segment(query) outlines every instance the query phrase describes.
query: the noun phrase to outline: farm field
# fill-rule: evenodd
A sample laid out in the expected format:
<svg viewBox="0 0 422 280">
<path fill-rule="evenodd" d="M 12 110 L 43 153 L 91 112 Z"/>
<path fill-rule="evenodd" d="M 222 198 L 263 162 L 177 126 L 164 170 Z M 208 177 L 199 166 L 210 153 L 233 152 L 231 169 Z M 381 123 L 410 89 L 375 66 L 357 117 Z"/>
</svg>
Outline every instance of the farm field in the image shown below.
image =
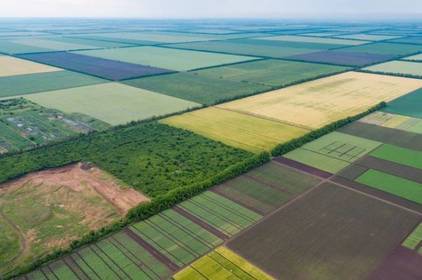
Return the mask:
<svg viewBox="0 0 422 280">
<path fill-rule="evenodd" d="M 393 128 L 410 132 L 418 133 L 422 134 L 422 119 L 415 118 L 402 115 L 393 114 L 385 112 L 376 112 L 358 121 L 366 123 L 372 124 L 388 128 Z"/>
<path fill-rule="evenodd" d="M 20 75 L 29 74 L 42 73 L 60 71 L 61 69 L 41 64 L 28 61 L 13 57 L 7 56 L 0 56 L 0 77 L 4 77 Z"/>
<path fill-rule="evenodd" d="M 242 230 L 257 222 L 262 216 L 218 194 L 211 192 L 206 192 L 204 193 L 184 202 L 179 205 L 180 208 L 201 220 L 204 222 L 209 224 L 227 236 L 232 236 L 238 233 Z"/>
<path fill-rule="evenodd" d="M 389 40 L 399 38 L 398 36 L 379 35 L 371 34 L 350 34 L 346 35 L 335 35 L 335 37 L 347 39 L 365 40 L 370 41 L 378 41 Z M 392 42 L 396 41 L 398 40 L 392 40 Z"/>
<path fill-rule="evenodd" d="M 390 60 L 393 56 L 386 54 L 376 54 L 372 53 L 360 52 L 336 50 L 330 50 L 324 51 L 314 52 L 296 55 L 289 57 L 289 58 L 294 60 L 311 62 L 320 63 L 324 63 L 337 65 L 356 66 L 363 66 L 383 61 Z"/>
<path fill-rule="evenodd" d="M 146 76 L 171 72 L 170 70 L 147 66 L 99 58 L 67 52 L 50 52 L 46 53 L 32 53 L 19 55 L 19 57 L 30 60 L 78 72 L 114 81 L 126 79 Z"/>
<path fill-rule="evenodd" d="M 326 183 L 264 221 L 228 243 L 228 248 L 279 278 L 298 279 L 366 279 L 376 266 L 411 230 L 419 220 L 419 216 L 348 190 Z"/>
<path fill-rule="evenodd" d="M 403 56 L 415 54 L 422 51 L 422 46 L 407 44 L 397 44 L 385 42 L 381 42 L 377 43 L 371 44 L 366 45 L 354 46 L 341 49 L 340 51 L 353 52 L 358 52 L 378 54 L 386 55 L 399 56 Z"/>
<path fill-rule="evenodd" d="M 404 58 L 405 60 L 414 61 L 422 61 L 422 54 L 418 54 L 418 55 L 411 56 Z"/>
<path fill-rule="evenodd" d="M 422 86 L 421 80 L 353 72 L 349 72 L 341 74 L 262 94 L 219 105 L 217 106 L 220 108 L 242 112 L 269 119 L 279 121 L 308 129 L 315 129 L 346 117 L 355 115 L 364 111 L 382 101 L 389 101 L 415 90 Z M 299 110 L 301 113 L 301 118 L 296 117 Z"/>
<path fill-rule="evenodd" d="M 383 110 L 386 112 L 398 114 L 417 118 L 421 118 L 422 114 L 420 109 L 418 105 L 419 105 L 421 100 L 422 100 L 422 89 L 419 89 L 409 94 L 395 100 L 389 103 L 387 107 Z"/>
<path fill-rule="evenodd" d="M 368 170 L 363 174 L 356 179 L 357 182 L 362 183 L 374 188 L 384 191 L 420 204 L 422 204 L 422 184 L 418 183 L 396 176 L 392 175 L 382 172 L 374 170 Z M 397 187 L 400 186 L 400 188 Z"/>
<path fill-rule="evenodd" d="M 285 157 L 320 169 L 328 172 L 335 173 L 348 166 L 352 163 L 375 149 L 383 143 L 337 132 L 333 132 L 310 143 L 306 144 L 300 148 L 293 151 L 285 155 Z"/>
<path fill-rule="evenodd" d="M 219 141 L 231 146 L 247 150 L 253 152 L 269 151 L 278 144 L 301 136 L 305 134 L 308 130 L 286 124 L 224 109 L 217 107 L 211 107 L 168 118 L 160 122 L 176 127 L 189 130 L 214 140 Z"/>
<path fill-rule="evenodd" d="M 74 113 L 85 114 L 113 125 L 125 124 L 132 121 L 136 121 L 180 111 L 199 106 L 199 104 L 168 96 L 159 94 L 117 83 L 107 83 L 103 84 L 75 88 L 34 94 L 25 97 L 31 101 L 46 107 L 56 109 L 68 113 Z"/>
<path fill-rule="evenodd" d="M 184 71 L 226 64 L 241 62 L 256 59 L 252 57 L 237 56 L 185 50 L 157 47 L 133 47 L 135 48 L 101 50 L 83 51 L 75 52 L 75 53 L 88 56 L 98 57 L 103 59 L 107 59 L 124 62 L 145 65 L 178 71 Z"/>
<path fill-rule="evenodd" d="M 285 86 L 302 81 L 348 70 L 344 67 L 307 63 L 273 60 L 259 60 L 257 61 L 247 62 L 195 71 L 187 73 L 181 73 L 129 80 L 124 82 L 129 85 L 150 90 L 203 104 L 211 105 L 226 100 L 254 94 Z"/>
<path fill-rule="evenodd" d="M 365 68 L 363 69 L 365 70 L 377 73 L 383 73 L 400 75 L 404 75 L 412 77 L 422 77 L 422 63 L 417 62 L 403 61 L 393 61 L 385 63 L 384 63 Z"/>
<path fill-rule="evenodd" d="M 6 273 L 54 250 L 60 248 L 66 248 L 73 240 L 77 239 L 92 230 L 98 229 L 108 224 L 115 222 L 121 217 L 126 214 L 128 210 L 149 199 L 143 195 L 124 185 L 117 180 L 96 167 L 85 164 L 77 164 L 55 169 L 32 173 L 3 185 L 0 188 L 0 218 L 3 224 L 9 225 L 11 229 L 8 239 L 1 239 L 1 248 L 7 248 L 6 255 L 0 260 L 1 274 Z M 10 243 L 19 245 L 10 246 Z M 18 206 L 20 211 L 15 211 Z"/>
<path fill-rule="evenodd" d="M 235 278 L 233 279 L 266 280 L 271 280 L 273 278 L 252 265 L 245 260 L 228 249 L 224 247 L 219 247 L 214 251 L 196 261 L 187 268 L 186 268 L 172 277 L 176 280 L 205 279 L 228 279 Z"/>
<path fill-rule="evenodd" d="M 368 43 L 367 41 L 357 40 L 340 39 L 332 38 L 309 37 L 306 36 L 288 35 L 282 35 L 278 36 L 268 37 L 261 38 L 259 39 L 271 40 L 282 41 L 293 42 L 297 42 L 316 43 L 327 44 L 338 45 L 338 47 L 340 47 L 344 45 L 359 45 L 363 44 Z"/>
<path fill-rule="evenodd" d="M 0 86 L 2 89 L 0 93 L 0 99 L 7 99 L 40 92 L 51 91 L 84 86 L 106 83 L 106 80 L 70 71 L 54 71 L 54 72 L 31 74 L 4 77 L 0 77 Z"/>
<path fill-rule="evenodd" d="M 391 42 L 404 43 L 417 44 L 422 45 L 422 40 L 421 36 L 409 36 L 411 37 L 398 38 L 391 41 Z"/>
<path fill-rule="evenodd" d="M 22 98 L 14 99 L 0 100 L 0 125 L 2 129 L 0 133 L 0 154 L 10 151 L 18 151 L 49 143 L 84 134 L 109 128 L 108 124 L 85 115 L 77 114 L 65 114 L 59 111 L 45 108 Z"/>
</svg>

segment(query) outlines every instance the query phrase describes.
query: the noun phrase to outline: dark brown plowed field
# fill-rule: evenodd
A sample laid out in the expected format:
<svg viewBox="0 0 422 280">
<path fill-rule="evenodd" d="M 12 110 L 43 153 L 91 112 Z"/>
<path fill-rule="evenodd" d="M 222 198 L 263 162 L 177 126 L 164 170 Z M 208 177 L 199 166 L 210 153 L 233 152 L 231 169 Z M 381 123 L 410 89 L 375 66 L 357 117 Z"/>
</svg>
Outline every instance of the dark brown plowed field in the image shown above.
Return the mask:
<svg viewBox="0 0 422 280">
<path fill-rule="evenodd" d="M 287 207 L 282 209 L 228 243 L 228 247 L 265 270 L 281 279 L 310 280 L 359 280 L 367 278 L 384 258 L 401 242 L 420 220 L 419 216 L 402 209 L 337 186 L 331 183 L 325 183 Z"/>
<path fill-rule="evenodd" d="M 396 129 L 383 127 L 371 124 L 360 122 L 355 122 L 336 131 L 361 137 L 376 141 L 379 141 L 386 144 L 389 144 L 420 151 L 422 150 L 422 134 L 419 134 Z"/>
</svg>

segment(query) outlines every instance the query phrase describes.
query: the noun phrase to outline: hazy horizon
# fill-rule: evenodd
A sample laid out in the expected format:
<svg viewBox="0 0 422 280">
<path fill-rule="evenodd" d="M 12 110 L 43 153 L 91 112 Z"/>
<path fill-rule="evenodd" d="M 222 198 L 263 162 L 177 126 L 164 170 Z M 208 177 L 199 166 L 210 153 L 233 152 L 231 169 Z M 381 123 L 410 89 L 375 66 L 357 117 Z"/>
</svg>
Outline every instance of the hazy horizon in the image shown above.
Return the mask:
<svg viewBox="0 0 422 280">
<path fill-rule="evenodd" d="M 240 19 L 245 18 L 268 19 L 308 19 L 312 20 L 328 19 L 339 20 L 343 19 L 374 20 L 413 20 L 422 18 L 422 1 L 416 0 L 388 1 L 376 0 L 367 1 L 361 0 L 298 0 L 294 1 L 278 0 L 205 0 L 200 1 L 190 0 L 22 0 L 18 1 L 7 1 L 3 3 L 0 12 L 0 18 L 60 18 L 64 17 L 77 18 L 128 18 L 151 19 L 208 19 L 227 18 Z"/>
</svg>

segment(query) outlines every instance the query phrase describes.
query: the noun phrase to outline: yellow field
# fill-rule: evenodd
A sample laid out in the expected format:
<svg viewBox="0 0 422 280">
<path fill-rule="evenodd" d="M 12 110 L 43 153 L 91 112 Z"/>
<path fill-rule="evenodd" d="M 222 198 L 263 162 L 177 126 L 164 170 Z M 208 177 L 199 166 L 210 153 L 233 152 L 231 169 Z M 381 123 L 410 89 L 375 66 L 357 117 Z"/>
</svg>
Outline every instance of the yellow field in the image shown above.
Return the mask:
<svg viewBox="0 0 422 280">
<path fill-rule="evenodd" d="M 29 61 L 8 56 L 0 56 L 0 77 L 28 74 L 40 73 L 58 71 L 63 70 L 61 69 Z"/>
<path fill-rule="evenodd" d="M 417 89 L 422 87 L 422 80 L 354 72 L 349 72 L 337 75 L 254 96 L 219 105 L 217 107 L 250 114 L 299 126 L 310 129 L 315 129 L 344 118 L 358 114 L 383 101 L 390 101 Z"/>
<path fill-rule="evenodd" d="M 164 119 L 162 123 L 189 130 L 196 133 L 228 145 L 254 152 L 268 151 L 275 147 L 276 145 L 301 136 L 308 132 L 307 130 L 281 123 L 227 110 L 214 107 L 203 109 Z"/>
<path fill-rule="evenodd" d="M 230 250 L 224 247 L 219 247 L 214 251 L 198 260 L 180 272 L 173 276 L 175 280 L 222 279 L 270 280 L 273 278 Z"/>
</svg>

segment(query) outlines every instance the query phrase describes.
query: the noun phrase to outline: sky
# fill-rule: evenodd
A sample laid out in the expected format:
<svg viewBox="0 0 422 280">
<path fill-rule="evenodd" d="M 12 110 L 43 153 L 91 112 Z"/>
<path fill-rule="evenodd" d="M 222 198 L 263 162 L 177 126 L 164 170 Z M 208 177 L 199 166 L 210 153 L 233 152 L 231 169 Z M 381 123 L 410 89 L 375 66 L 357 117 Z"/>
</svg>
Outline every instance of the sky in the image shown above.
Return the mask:
<svg viewBox="0 0 422 280">
<path fill-rule="evenodd" d="M 382 18 L 395 19 L 412 17 L 422 18 L 422 0 L 1 0 L 0 17 L 117 17 L 140 18 L 263 18 L 373 18 Z"/>
</svg>

